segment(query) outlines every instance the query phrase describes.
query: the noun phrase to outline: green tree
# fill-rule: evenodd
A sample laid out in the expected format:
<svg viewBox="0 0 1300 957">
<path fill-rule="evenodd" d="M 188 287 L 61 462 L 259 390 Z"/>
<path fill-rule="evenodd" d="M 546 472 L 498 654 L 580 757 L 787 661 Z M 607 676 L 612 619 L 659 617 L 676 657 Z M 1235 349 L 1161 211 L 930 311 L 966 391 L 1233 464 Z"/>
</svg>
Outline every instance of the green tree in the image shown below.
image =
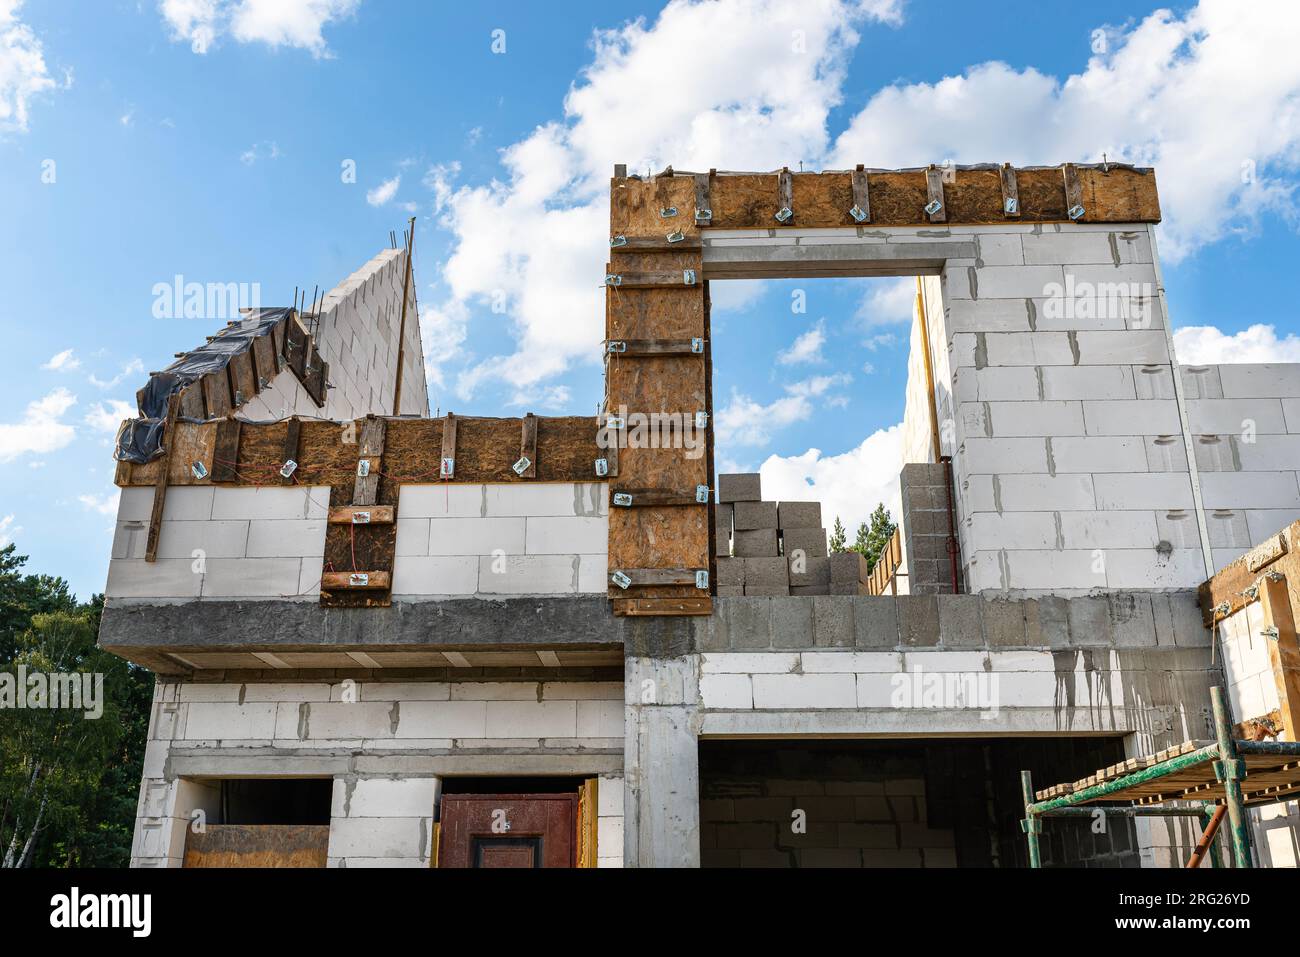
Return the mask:
<svg viewBox="0 0 1300 957">
<path fill-rule="evenodd" d="M 846 551 L 846 535 L 845 530 L 838 515 L 835 519 L 832 533 L 829 543 L 829 551 L 832 553 L 840 553 Z"/>
<path fill-rule="evenodd" d="M 897 528 L 889 512 L 882 503 L 878 503 L 871 515 L 868 523 L 861 523 L 858 529 L 855 543 L 852 550 L 860 552 L 866 559 L 869 571 L 873 569 Z"/>
<path fill-rule="evenodd" d="M 34 615 L 59 611 L 75 612 L 77 604 L 64 579 L 45 575 L 23 574 L 22 569 L 28 557 L 16 554 L 16 544 L 11 543 L 0 550 L 0 662 L 8 662 L 15 656 L 18 637 L 30 627 Z"/>
</svg>

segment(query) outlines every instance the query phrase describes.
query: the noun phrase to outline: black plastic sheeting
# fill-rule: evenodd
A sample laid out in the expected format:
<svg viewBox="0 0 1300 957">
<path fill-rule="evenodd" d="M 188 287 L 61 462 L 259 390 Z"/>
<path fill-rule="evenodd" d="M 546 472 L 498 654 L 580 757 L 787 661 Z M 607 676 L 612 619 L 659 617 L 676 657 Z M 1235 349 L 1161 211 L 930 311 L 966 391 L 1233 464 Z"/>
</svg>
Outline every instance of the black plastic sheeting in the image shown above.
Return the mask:
<svg viewBox="0 0 1300 957">
<path fill-rule="evenodd" d="M 248 350 L 253 340 L 269 333 L 272 328 L 294 312 L 289 306 L 253 310 L 237 323 L 228 326 L 206 344 L 185 354 L 162 371 L 152 376 L 138 397 L 139 418 L 126 421 L 118 432 L 114 453 L 115 460 L 142 464 L 151 461 L 163 453 L 162 436 L 170 397 L 210 373 L 223 371 L 233 356 Z"/>
</svg>

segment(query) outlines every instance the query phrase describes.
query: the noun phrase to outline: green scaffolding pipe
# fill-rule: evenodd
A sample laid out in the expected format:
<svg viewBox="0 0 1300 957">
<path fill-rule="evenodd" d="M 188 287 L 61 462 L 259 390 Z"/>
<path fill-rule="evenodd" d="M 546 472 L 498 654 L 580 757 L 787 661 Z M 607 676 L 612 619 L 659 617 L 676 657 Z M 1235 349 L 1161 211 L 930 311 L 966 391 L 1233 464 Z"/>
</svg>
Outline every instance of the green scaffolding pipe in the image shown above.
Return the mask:
<svg viewBox="0 0 1300 957">
<path fill-rule="evenodd" d="M 1029 815 L 1042 815 L 1060 808 L 1076 806 L 1102 798 L 1137 785 L 1151 782 L 1203 763 L 1216 760 L 1219 756 L 1219 747 L 1217 743 L 1118 778 L 1082 789 L 1071 794 L 1041 802 L 1028 804 L 1026 810 Z"/>
<path fill-rule="evenodd" d="M 1239 756 L 1236 742 L 1231 735 L 1233 727 L 1221 686 L 1214 686 L 1210 688 L 1217 742 L 1220 759 L 1215 766 L 1216 777 L 1223 783 L 1230 827 L 1234 866 L 1238 868 L 1251 868 L 1252 864 L 1241 782 L 1246 776 L 1245 763 Z"/>
<path fill-rule="evenodd" d="M 1130 817 L 1150 816 L 1155 817 L 1201 817 L 1205 812 L 1201 802 L 1197 802 L 1195 807 L 1168 807 L 1161 805 L 1127 806 L 1104 805 L 1100 804 L 1077 807 L 1064 807 L 1044 812 L 1038 812 L 1041 817 L 1067 817 L 1092 818 L 1100 811 L 1107 815 Z"/>
<path fill-rule="evenodd" d="M 1027 814 L 1022 822 L 1022 828 L 1026 834 L 1028 847 L 1029 867 L 1034 868 L 1041 868 L 1041 857 L 1039 840 L 1042 824 L 1041 820 L 1028 812 L 1034 796 L 1031 773 L 1027 770 L 1021 770 L 1022 792 Z"/>
</svg>

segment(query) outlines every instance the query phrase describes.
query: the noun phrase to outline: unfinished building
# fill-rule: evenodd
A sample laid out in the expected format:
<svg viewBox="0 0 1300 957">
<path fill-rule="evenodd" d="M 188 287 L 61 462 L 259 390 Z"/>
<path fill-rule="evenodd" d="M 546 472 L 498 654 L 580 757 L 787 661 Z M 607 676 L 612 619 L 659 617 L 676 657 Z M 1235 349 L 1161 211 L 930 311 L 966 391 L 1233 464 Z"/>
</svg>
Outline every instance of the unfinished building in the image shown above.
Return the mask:
<svg viewBox="0 0 1300 957">
<path fill-rule="evenodd" d="M 606 265 L 605 401 L 599 417 L 429 417 L 409 250 L 386 250 L 312 309 L 255 310 L 149 381 L 119 439 L 120 504 L 100 644 L 158 673 L 133 854 L 136 866 L 271 864 L 302 866 L 1180 866 L 1203 832 L 1199 817 L 1128 813 L 1155 800 L 1259 804 L 1239 830 L 1251 864 L 1294 867 L 1298 854 L 1293 794 L 1299 663 L 1291 601 L 1292 522 L 1300 518 L 1300 366 L 1177 366 L 1155 243 L 1159 209 L 1153 171 L 1114 165 L 824 172 L 615 174 L 611 182 L 610 262 Z M 715 476 L 709 285 L 726 279 L 918 276 L 907 393 L 899 534 L 872 570 L 856 555 L 830 555 L 816 504 L 765 501 L 756 476 Z M 1227 784 L 1173 786 L 1102 804 L 1108 824 L 1062 819 L 1037 832 L 1031 803 L 1089 797 L 1099 769 L 1148 766 L 1152 756 L 1214 738 L 1211 687 L 1226 688 L 1237 735 L 1278 747 L 1270 762 L 1215 752 Z"/>
</svg>

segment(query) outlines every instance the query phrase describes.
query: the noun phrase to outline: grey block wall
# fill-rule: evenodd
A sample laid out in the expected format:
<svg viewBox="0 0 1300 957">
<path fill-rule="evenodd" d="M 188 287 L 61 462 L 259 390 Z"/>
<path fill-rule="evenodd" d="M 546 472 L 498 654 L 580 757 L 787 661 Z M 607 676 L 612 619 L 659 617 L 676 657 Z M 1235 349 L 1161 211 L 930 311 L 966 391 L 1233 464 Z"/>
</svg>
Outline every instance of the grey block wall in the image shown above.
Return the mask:
<svg viewBox="0 0 1300 957">
<path fill-rule="evenodd" d="M 956 571 L 958 586 L 954 588 L 952 559 L 949 551 L 950 527 L 948 472 L 943 463 L 910 463 L 903 466 L 900 476 L 902 511 L 901 519 L 909 590 L 912 594 L 950 594 L 963 592 L 960 562 Z"/>
</svg>

